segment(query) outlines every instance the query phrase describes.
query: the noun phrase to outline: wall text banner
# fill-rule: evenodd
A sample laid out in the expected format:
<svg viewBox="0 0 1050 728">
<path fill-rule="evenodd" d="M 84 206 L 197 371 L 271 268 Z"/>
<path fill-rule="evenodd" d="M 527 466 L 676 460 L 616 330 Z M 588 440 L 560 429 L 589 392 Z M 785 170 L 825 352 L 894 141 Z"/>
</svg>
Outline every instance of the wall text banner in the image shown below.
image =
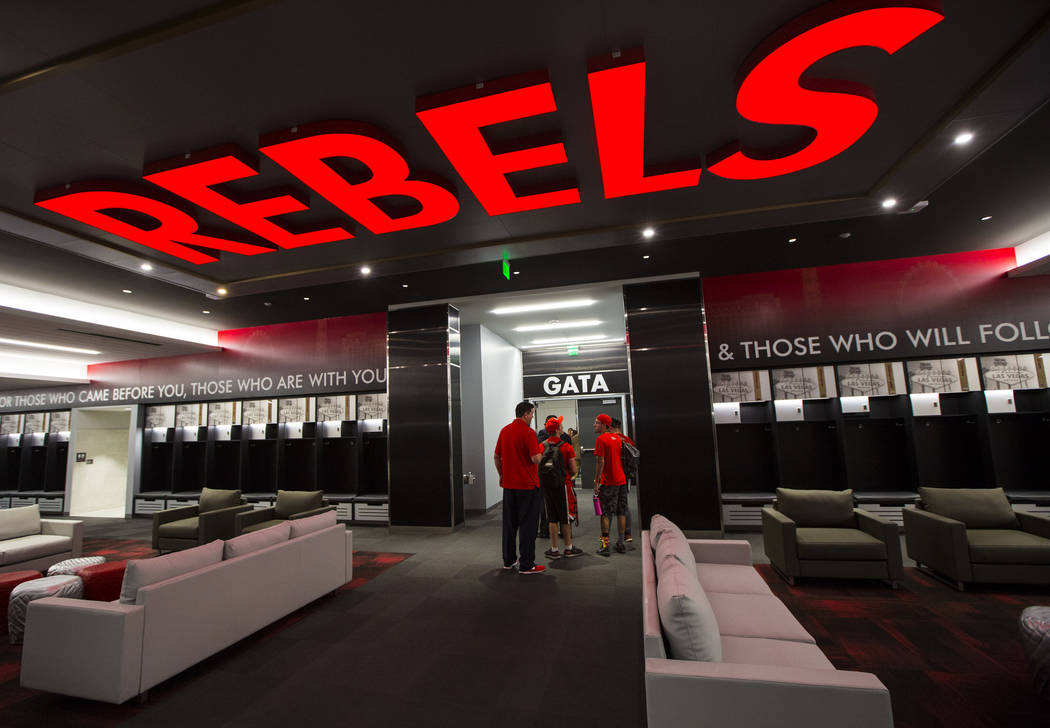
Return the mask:
<svg viewBox="0 0 1050 728">
<path fill-rule="evenodd" d="M 1050 350 L 1050 297 L 1044 276 L 1009 278 L 1004 274 L 1016 266 L 1013 248 L 708 278 L 703 280 L 712 370 L 720 371 L 841 362 L 965 356 L 977 353 Z"/>
<path fill-rule="evenodd" d="M 222 331 L 219 335 L 220 352 L 89 365 L 90 384 L 0 393 L 0 412 L 25 411 L 120 404 L 211 401 L 312 394 L 386 392 L 386 313 L 378 313 Z"/>
</svg>

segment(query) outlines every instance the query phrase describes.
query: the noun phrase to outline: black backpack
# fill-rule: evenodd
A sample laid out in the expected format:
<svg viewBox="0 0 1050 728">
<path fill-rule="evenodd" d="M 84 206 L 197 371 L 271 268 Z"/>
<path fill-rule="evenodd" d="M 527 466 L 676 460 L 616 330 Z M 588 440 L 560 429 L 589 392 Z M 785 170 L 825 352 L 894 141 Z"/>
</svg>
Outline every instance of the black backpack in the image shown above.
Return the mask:
<svg viewBox="0 0 1050 728">
<path fill-rule="evenodd" d="M 640 452 L 638 448 L 630 443 L 621 436 L 621 463 L 623 471 L 627 479 L 636 481 L 638 474 L 638 465 L 640 456 Z"/>
<path fill-rule="evenodd" d="M 539 465 L 539 478 L 541 486 L 555 488 L 564 486 L 566 473 L 566 464 L 560 450 L 563 443 L 559 440 L 556 444 L 545 440 L 543 453 Z"/>
</svg>

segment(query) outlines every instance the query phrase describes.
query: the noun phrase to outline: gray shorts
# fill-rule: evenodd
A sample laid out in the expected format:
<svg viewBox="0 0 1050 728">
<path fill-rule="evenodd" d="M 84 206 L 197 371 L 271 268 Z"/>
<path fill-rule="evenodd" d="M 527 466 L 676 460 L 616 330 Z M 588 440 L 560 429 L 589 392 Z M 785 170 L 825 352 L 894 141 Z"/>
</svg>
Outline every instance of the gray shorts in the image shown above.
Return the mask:
<svg viewBox="0 0 1050 728">
<path fill-rule="evenodd" d="M 627 511 L 627 488 L 624 486 L 614 486 L 602 485 L 599 489 L 599 499 L 601 506 L 603 515 L 608 517 L 613 516 L 626 515 Z"/>
</svg>

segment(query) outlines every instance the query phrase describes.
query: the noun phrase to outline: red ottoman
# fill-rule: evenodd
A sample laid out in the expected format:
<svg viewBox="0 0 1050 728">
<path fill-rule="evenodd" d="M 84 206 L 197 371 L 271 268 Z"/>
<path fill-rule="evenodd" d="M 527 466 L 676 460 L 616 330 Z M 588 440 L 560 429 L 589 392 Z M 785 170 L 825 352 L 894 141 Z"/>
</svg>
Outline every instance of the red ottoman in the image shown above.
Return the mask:
<svg viewBox="0 0 1050 728">
<path fill-rule="evenodd" d="M 115 561 L 98 565 L 85 567 L 78 571 L 78 575 L 82 579 L 84 591 L 83 598 L 87 600 L 102 601 L 114 601 L 119 598 L 126 565 L 126 561 Z"/>
<path fill-rule="evenodd" d="M 26 570 L 3 573 L 0 573 L 0 609 L 2 609 L 2 618 L 0 618 L 0 629 L 3 633 L 7 633 L 8 620 L 7 618 L 8 606 L 11 593 L 16 586 L 21 583 L 42 577 L 42 573 L 38 571 Z"/>
</svg>

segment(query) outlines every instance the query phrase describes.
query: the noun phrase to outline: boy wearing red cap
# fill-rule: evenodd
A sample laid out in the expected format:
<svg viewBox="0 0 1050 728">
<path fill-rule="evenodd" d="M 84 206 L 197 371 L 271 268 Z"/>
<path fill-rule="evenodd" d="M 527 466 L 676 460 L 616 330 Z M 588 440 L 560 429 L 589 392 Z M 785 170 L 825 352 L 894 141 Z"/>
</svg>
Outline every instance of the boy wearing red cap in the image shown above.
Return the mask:
<svg viewBox="0 0 1050 728">
<path fill-rule="evenodd" d="M 626 553 L 626 547 L 623 541 L 626 523 L 627 501 L 625 484 L 626 479 L 621 462 L 621 443 L 620 436 L 610 432 L 613 418 L 603 413 L 597 416 L 594 425 L 594 432 L 598 435 L 595 448 L 596 464 L 595 468 L 594 493 L 599 499 L 602 510 L 601 523 L 602 533 L 600 547 L 597 554 L 609 557 L 609 533 L 611 516 L 617 516 L 618 540 L 614 549 L 619 553 Z"/>
<path fill-rule="evenodd" d="M 562 427 L 563 417 L 549 417 L 544 428 L 549 437 L 543 443 L 544 449 L 539 465 L 539 475 L 544 495 L 551 546 L 544 554 L 547 558 L 554 559 L 577 556 L 583 553 L 581 549 L 573 546 L 569 517 L 566 485 L 577 470 L 574 450 L 571 444 L 562 439 Z M 559 551 L 558 541 L 559 525 L 565 546 L 564 552 Z"/>
</svg>

